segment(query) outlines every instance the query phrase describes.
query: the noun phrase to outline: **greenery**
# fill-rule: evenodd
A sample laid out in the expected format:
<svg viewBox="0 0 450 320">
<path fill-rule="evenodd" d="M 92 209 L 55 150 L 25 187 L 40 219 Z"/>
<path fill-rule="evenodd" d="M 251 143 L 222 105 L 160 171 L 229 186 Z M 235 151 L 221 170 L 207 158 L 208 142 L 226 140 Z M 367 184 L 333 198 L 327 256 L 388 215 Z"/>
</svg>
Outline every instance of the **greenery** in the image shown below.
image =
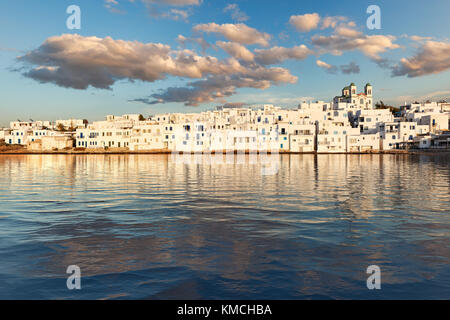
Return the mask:
<svg viewBox="0 0 450 320">
<path fill-rule="evenodd" d="M 141 114 L 139 116 L 139 121 L 145 121 L 146 120 L 144 116 Z"/>
<path fill-rule="evenodd" d="M 380 101 L 376 103 L 375 106 L 376 109 L 389 109 L 392 113 L 401 111 L 400 110 L 400 108 L 388 105 L 387 105 L 382 101 Z"/>
<path fill-rule="evenodd" d="M 62 131 L 62 132 L 66 131 L 63 124 L 61 123 L 59 123 L 56 128 L 58 131 Z"/>
</svg>

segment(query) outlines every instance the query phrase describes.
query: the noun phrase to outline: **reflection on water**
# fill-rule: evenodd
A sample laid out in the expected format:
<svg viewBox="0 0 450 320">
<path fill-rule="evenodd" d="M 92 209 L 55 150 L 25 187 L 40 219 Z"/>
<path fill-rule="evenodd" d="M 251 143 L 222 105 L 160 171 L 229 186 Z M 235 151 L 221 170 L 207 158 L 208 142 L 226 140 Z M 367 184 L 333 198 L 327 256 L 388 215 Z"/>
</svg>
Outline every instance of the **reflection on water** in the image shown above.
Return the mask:
<svg viewBox="0 0 450 320">
<path fill-rule="evenodd" d="M 96 299 L 123 298 L 202 298 L 206 299 L 231 298 L 285 299 L 298 298 L 450 298 L 450 214 L 449 210 L 450 158 L 442 155 L 280 155 L 277 175 L 262 175 L 261 162 L 243 161 L 212 163 L 204 161 L 175 161 L 168 155 L 34 155 L 0 156 L 0 298 L 51 299 L 77 298 Z M 82 270 L 82 291 L 69 291 L 66 287 L 66 267 L 77 264 Z M 382 290 L 371 291 L 366 288 L 366 267 L 374 264 L 380 266 L 382 273 Z"/>
</svg>

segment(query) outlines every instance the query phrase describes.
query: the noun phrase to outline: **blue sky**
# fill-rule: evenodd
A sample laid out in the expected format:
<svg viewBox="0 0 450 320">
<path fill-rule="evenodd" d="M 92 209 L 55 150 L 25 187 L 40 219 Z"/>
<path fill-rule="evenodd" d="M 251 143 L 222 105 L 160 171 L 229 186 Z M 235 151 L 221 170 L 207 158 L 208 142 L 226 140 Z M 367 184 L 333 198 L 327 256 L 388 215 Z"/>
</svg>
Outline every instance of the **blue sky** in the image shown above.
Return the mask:
<svg viewBox="0 0 450 320">
<path fill-rule="evenodd" d="M 413 1 L 337 1 L 199 0 L 60 0 L 32 1 L 16 0 L 0 2 L 0 80 L 1 92 L 0 107 L 1 115 L 0 126 L 6 126 L 10 120 L 75 118 L 101 119 L 107 114 L 140 113 L 145 115 L 163 112 L 193 112 L 211 108 L 226 102 L 258 104 L 271 103 L 291 107 L 306 99 L 318 99 L 329 101 L 348 83 L 355 82 L 361 90 L 366 81 L 373 85 L 376 99 L 398 104 L 415 100 L 450 98 L 449 46 L 450 30 L 450 2 L 445 0 Z M 41 47 L 48 38 L 59 37 L 65 34 L 81 36 L 76 38 L 64 38 L 64 48 L 78 51 L 89 37 L 96 36 L 100 42 L 107 36 L 115 40 L 135 41 L 137 45 L 129 55 L 145 59 L 150 49 L 142 51 L 140 45 L 152 43 L 166 45 L 173 57 L 188 48 L 194 56 L 213 57 L 219 61 L 202 68 L 204 74 L 194 76 L 184 71 L 161 69 L 161 74 L 141 77 L 135 66 L 123 65 L 119 70 L 110 63 L 104 64 L 109 54 L 99 57 L 95 47 L 79 53 L 87 58 L 80 62 L 79 57 L 54 55 L 55 48 L 50 49 Z M 266 45 L 251 43 L 252 39 L 240 40 L 209 29 L 211 22 L 216 26 L 244 25 L 259 34 L 267 34 L 270 38 Z M 304 56 L 279 58 L 276 63 L 261 63 L 256 54 L 275 47 L 286 48 L 286 52 L 304 44 L 310 52 Z M 346 30 L 356 31 L 355 41 L 372 41 L 376 35 L 387 37 L 378 39 L 383 43 L 388 38 L 390 43 L 380 51 L 371 47 L 353 46 L 352 42 L 342 49 L 334 37 Z M 69 73 L 78 68 L 77 63 L 81 64 L 79 70 L 92 71 L 91 77 L 99 72 L 109 74 L 112 82 L 107 89 L 99 88 L 98 80 L 86 80 L 86 88 L 75 88 L 72 82 L 75 76 Z M 255 61 L 243 61 L 226 52 L 217 42 L 236 43 L 255 55 Z M 366 27 L 367 7 L 376 3 L 381 9 L 382 30 L 370 30 Z M 70 30 L 66 28 L 67 8 L 71 3 L 81 7 L 81 30 Z M 230 72 L 220 89 L 221 75 L 212 70 L 226 60 L 226 67 L 233 62 L 246 71 Z M 201 39 L 211 45 L 205 51 L 197 44 L 189 41 L 184 45 L 176 40 L 179 35 L 189 38 Z M 320 21 L 310 31 L 302 28 L 307 14 L 316 14 Z M 351 63 L 358 66 L 360 71 L 346 74 L 340 68 Z M 39 68 L 42 64 L 48 67 L 56 66 L 61 72 L 43 74 Z M 200 102 L 194 107 L 191 100 L 183 100 L 185 94 L 195 94 Z M 326 17 L 332 17 L 337 24 L 325 29 L 323 22 Z M 331 45 L 319 45 L 312 40 L 321 36 Z M 278 79 L 280 68 L 290 76 Z M 216 91 L 207 91 L 212 82 Z M 389 61 L 383 68 L 378 61 Z M 279 52 L 265 52 L 280 57 Z M 148 71 L 159 67 L 152 64 Z M 26 59 L 16 59 L 30 53 Z M 183 62 L 181 69 L 190 67 Z M 201 82 L 192 87 L 191 82 Z M 159 58 L 151 55 L 147 59 Z M 113 42 L 114 46 L 124 44 Z"/>
</svg>

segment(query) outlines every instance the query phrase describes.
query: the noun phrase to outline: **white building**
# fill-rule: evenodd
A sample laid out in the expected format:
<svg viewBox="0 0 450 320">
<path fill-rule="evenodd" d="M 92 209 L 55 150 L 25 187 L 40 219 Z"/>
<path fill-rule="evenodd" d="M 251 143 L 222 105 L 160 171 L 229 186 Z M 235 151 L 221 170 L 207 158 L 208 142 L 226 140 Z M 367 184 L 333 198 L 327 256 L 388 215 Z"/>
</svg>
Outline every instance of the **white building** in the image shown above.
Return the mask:
<svg viewBox="0 0 450 320">
<path fill-rule="evenodd" d="M 86 128 L 88 121 L 84 119 L 67 119 L 65 120 L 57 120 L 56 119 L 54 128 L 57 129 L 61 128 L 65 130 L 74 130 L 84 128 Z"/>
<path fill-rule="evenodd" d="M 350 85 L 343 88 L 341 96 L 336 96 L 333 101 L 334 107 L 335 105 L 337 109 L 340 106 L 344 106 L 349 109 L 373 109 L 373 89 L 369 82 L 364 86 L 364 92 L 357 93 L 357 88 L 355 84 L 351 83 Z"/>
<path fill-rule="evenodd" d="M 366 152 L 397 149 L 417 144 L 418 137 L 445 132 L 449 127 L 450 104 L 438 103 L 413 104 L 402 107 L 401 116 L 396 119 L 389 109 L 373 109 L 373 87 L 367 83 L 362 93 L 358 93 L 354 83 L 342 89 L 341 95 L 334 98 L 332 103 L 321 101 L 300 103 L 296 109 L 287 109 L 272 105 L 231 107 L 226 105 L 215 109 L 196 113 L 165 113 L 153 115 L 148 120 L 137 114 L 126 114 L 121 116 L 109 115 L 103 120 L 87 124 L 87 120 L 73 119 L 55 121 L 55 127 L 76 128 L 74 135 L 76 148 L 101 149 L 118 148 L 122 150 L 141 151 L 211 152 L 232 151 L 244 152 L 251 151 L 308 152 L 328 153 L 345 152 Z M 43 141 L 60 133 L 51 130 L 54 126 L 49 122 L 39 121 L 22 122 L 11 122 L 11 130 L 3 133 L 6 143 L 26 145 L 37 140 Z"/>
<path fill-rule="evenodd" d="M 71 149 L 74 141 L 72 137 L 68 135 L 59 134 L 57 135 L 47 136 L 43 136 L 38 139 L 31 141 L 29 141 L 27 145 L 27 149 L 35 151 L 54 151 L 58 150 Z"/>
</svg>

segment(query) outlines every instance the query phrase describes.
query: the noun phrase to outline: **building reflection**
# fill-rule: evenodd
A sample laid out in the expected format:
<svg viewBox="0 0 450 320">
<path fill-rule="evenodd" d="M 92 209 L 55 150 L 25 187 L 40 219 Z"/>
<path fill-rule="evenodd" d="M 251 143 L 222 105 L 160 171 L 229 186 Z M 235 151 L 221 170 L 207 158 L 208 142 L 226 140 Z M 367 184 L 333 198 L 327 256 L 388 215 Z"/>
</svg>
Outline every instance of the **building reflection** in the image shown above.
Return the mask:
<svg viewBox="0 0 450 320">
<path fill-rule="evenodd" d="M 46 248 L 43 252 L 29 253 L 17 259 L 38 261 L 39 267 L 21 267 L 20 271 L 32 276 L 64 277 L 67 265 L 78 264 L 86 277 L 138 271 L 139 282 L 146 278 L 150 288 L 164 279 L 184 279 L 180 273 L 209 280 L 222 286 L 225 292 L 239 292 L 244 296 L 251 296 L 259 288 L 269 289 L 277 281 L 278 292 L 304 296 L 333 295 L 332 289 L 351 290 L 365 278 L 364 268 L 371 264 L 387 265 L 383 282 L 395 284 L 411 281 L 416 276 L 434 277 L 441 271 L 430 257 L 439 257 L 448 263 L 450 254 L 445 245 L 448 235 L 449 166 L 446 157 L 407 155 L 277 155 L 278 173 L 271 175 L 261 175 L 262 162 L 250 160 L 247 154 L 243 160 L 215 162 L 206 160 L 176 161 L 169 155 L 21 155 L 0 157 L 1 192 L 0 197 L 4 206 L 5 223 L 11 223 L 12 232 L 18 222 L 27 222 L 16 236 L 19 242 L 36 242 Z M 410 260 L 419 266 L 415 274 L 397 272 Z"/>
</svg>

